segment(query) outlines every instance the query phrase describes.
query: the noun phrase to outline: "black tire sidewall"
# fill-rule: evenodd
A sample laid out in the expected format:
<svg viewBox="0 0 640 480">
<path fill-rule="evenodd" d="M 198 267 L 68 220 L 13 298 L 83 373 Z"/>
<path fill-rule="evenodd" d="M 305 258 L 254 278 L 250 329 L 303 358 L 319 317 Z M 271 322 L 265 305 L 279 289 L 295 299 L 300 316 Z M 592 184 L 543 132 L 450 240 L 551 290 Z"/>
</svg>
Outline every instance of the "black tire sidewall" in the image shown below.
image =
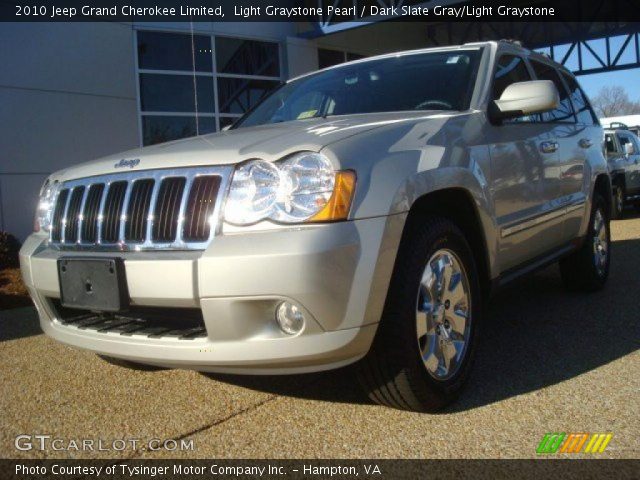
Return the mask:
<svg viewBox="0 0 640 480">
<path fill-rule="evenodd" d="M 481 292 L 475 259 L 470 247 L 461 231 L 452 222 L 444 221 L 439 223 L 439 228 L 428 232 L 418 232 L 415 239 L 407 246 L 410 250 L 403 262 L 399 274 L 406 275 L 406 281 L 402 283 L 403 293 L 397 297 L 404 299 L 405 304 L 396 309 L 400 317 L 399 327 L 405 348 L 404 362 L 415 389 L 419 390 L 416 394 L 431 403 L 437 402 L 443 405 L 453 400 L 467 379 L 469 374 L 477 346 L 482 308 Z M 470 288 L 471 304 L 471 323 L 469 337 L 463 362 L 454 376 L 445 380 L 437 380 L 428 373 L 423 363 L 418 343 L 415 318 L 418 291 L 422 275 L 427 263 L 436 251 L 446 249 L 454 252 L 464 268 Z"/>
</svg>

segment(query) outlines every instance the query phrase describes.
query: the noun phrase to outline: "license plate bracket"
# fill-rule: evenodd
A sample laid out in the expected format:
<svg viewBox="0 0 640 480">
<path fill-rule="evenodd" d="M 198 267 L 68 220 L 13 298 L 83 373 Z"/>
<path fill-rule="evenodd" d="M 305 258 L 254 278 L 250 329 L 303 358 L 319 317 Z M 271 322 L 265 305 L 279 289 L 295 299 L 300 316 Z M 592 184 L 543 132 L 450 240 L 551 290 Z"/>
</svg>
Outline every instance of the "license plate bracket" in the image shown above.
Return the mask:
<svg viewBox="0 0 640 480">
<path fill-rule="evenodd" d="M 117 312 L 128 310 L 129 300 L 124 265 L 124 261 L 120 258 L 61 257 L 57 262 L 61 301 L 63 307 L 96 311 Z"/>
</svg>

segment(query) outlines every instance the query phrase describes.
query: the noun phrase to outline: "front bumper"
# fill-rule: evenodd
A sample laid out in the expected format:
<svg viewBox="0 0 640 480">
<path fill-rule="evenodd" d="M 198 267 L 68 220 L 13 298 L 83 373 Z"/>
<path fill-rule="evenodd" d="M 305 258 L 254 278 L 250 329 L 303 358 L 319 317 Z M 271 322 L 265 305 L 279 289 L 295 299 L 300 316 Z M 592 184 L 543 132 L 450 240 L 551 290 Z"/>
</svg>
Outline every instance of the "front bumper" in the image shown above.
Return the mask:
<svg viewBox="0 0 640 480">
<path fill-rule="evenodd" d="M 37 307 L 42 328 L 47 335 L 64 343 L 106 355 L 138 362 L 163 366 L 232 373 L 296 373 L 334 368 L 354 362 L 366 354 L 371 345 L 382 310 L 391 273 L 404 216 L 391 216 L 338 223 L 217 236 L 203 252 L 160 251 L 156 252 L 85 252 L 56 250 L 47 246 L 45 237 L 35 234 L 28 238 L 20 253 L 22 274 Z M 61 297 L 57 269 L 57 259 L 63 256 L 116 256 L 124 259 L 128 288 L 132 306 L 201 309 L 207 336 L 193 339 L 158 338 L 79 328 L 62 322 L 54 302 Z M 289 336 L 280 331 L 275 320 L 276 306 L 285 299 L 294 303 L 305 313 L 305 328 L 299 335 Z"/>
</svg>

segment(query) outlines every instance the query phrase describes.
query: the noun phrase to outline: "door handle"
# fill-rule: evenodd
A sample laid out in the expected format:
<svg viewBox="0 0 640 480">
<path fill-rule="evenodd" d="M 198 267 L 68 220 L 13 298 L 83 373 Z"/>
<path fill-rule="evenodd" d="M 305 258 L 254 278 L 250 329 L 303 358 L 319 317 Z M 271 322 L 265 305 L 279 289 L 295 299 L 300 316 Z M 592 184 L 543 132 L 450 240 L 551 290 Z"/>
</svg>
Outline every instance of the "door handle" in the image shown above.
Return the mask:
<svg viewBox="0 0 640 480">
<path fill-rule="evenodd" d="M 592 146 L 593 144 L 591 140 L 587 138 L 583 138 L 579 140 L 579 146 L 585 149 L 586 149 Z"/>
<path fill-rule="evenodd" d="M 543 153 L 552 153 L 558 150 L 558 142 L 554 141 L 545 141 L 540 143 L 540 151 Z"/>
</svg>

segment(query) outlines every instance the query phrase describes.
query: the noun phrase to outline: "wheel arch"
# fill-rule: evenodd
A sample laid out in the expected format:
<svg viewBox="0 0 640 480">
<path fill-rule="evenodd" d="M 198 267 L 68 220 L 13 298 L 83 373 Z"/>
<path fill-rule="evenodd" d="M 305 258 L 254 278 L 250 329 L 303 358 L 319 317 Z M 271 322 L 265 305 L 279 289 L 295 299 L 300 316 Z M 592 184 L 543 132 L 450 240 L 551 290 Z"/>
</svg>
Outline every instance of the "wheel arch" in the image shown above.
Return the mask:
<svg viewBox="0 0 640 480">
<path fill-rule="evenodd" d="M 489 251 L 485 232 L 478 207 L 471 192 L 461 187 L 451 187 L 429 192 L 417 198 L 413 203 L 409 211 L 403 231 L 403 239 L 416 223 L 420 222 L 426 215 L 436 215 L 450 220 L 462 230 L 473 252 L 480 278 L 482 292 L 485 297 L 490 293 L 491 285 L 491 267 Z"/>
<path fill-rule="evenodd" d="M 593 194 L 600 194 L 603 198 L 605 202 L 608 213 L 609 218 L 611 218 L 613 213 L 612 182 L 610 175 L 605 173 L 597 174 L 595 181 L 594 180 Z"/>
</svg>

